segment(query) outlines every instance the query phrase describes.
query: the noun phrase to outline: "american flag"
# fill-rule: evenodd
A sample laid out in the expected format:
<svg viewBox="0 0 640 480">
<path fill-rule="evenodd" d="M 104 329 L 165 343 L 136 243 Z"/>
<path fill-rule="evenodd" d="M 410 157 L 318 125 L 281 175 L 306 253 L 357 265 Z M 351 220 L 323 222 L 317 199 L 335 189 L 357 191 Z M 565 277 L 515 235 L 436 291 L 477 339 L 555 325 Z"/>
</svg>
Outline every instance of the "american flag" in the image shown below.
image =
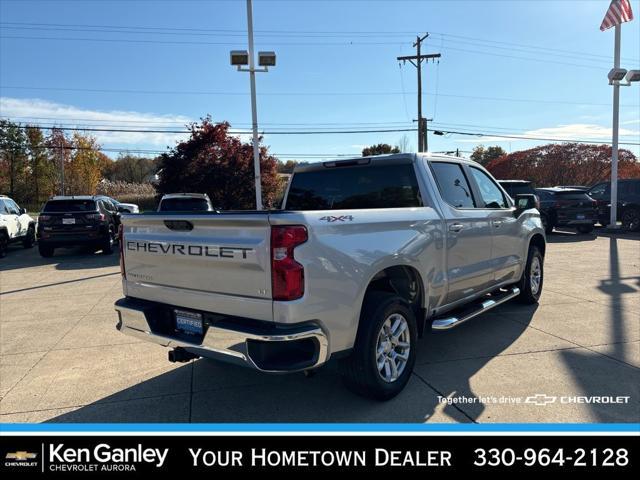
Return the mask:
<svg viewBox="0 0 640 480">
<path fill-rule="evenodd" d="M 626 22 L 633 20 L 633 15 L 630 2 L 629 0 L 612 0 L 599 29 L 603 31 L 620 24 Z"/>
</svg>

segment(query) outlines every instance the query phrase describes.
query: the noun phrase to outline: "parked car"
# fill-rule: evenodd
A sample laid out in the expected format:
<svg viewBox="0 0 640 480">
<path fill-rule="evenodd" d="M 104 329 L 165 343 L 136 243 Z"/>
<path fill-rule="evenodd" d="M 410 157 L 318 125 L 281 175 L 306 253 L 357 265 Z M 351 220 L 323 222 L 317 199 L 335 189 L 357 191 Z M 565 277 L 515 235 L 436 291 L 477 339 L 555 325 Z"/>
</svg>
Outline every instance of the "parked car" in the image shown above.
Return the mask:
<svg viewBox="0 0 640 480">
<path fill-rule="evenodd" d="M 115 201 L 118 212 L 123 213 L 139 213 L 139 207 L 137 204 L 129 203 L 124 203 L 116 201 Z"/>
<path fill-rule="evenodd" d="M 212 211 L 213 209 L 210 199 L 207 194 L 193 193 L 177 193 L 173 194 L 167 194 L 162 197 L 158 206 L 158 211 L 162 212 L 175 211 L 173 212 L 206 211 Z"/>
<path fill-rule="evenodd" d="M 592 231 L 597 220 L 597 213 L 596 202 L 585 191 L 561 187 L 550 187 L 548 188 L 540 188 L 535 190 L 540 200 L 540 210 L 543 225 L 547 234 L 552 233 L 554 227 L 568 227 L 575 228 L 581 233 L 586 234 Z"/>
<path fill-rule="evenodd" d="M 618 181 L 618 185 L 617 220 L 622 222 L 624 228 L 633 231 L 640 231 L 640 179 L 624 179 Z M 599 223 L 603 225 L 608 225 L 610 221 L 611 193 L 611 186 L 609 182 L 604 182 L 595 185 L 588 191 L 589 195 L 597 201 Z"/>
<path fill-rule="evenodd" d="M 44 257 L 51 257 L 54 253 L 55 248 L 84 245 L 100 250 L 105 254 L 111 254 L 117 237 L 118 226 L 120 221 L 118 212 L 112 198 L 101 196 L 55 196 L 45 203 L 38 220 L 38 244 L 40 254 Z"/>
<path fill-rule="evenodd" d="M 36 223 L 34 219 L 26 213 L 25 209 L 20 207 L 10 198 L 4 195 L 0 195 L 0 258 L 5 256 L 10 243 L 21 242 L 25 248 L 32 248 L 35 242 L 35 233 Z"/>
<path fill-rule="evenodd" d="M 532 185 L 532 181 L 520 180 L 499 180 L 499 183 L 503 188 L 511 197 L 513 199 L 519 194 L 535 194 L 535 191 Z"/>
<path fill-rule="evenodd" d="M 289 372 L 315 369 L 331 358 L 338 358 L 345 384 L 362 395 L 387 400 L 400 392 L 408 381 L 416 359 L 417 336 L 428 330 L 449 330 L 504 302 L 516 298 L 525 303 L 537 303 L 542 291 L 545 238 L 535 195 L 516 195 L 515 203 L 481 165 L 461 158 L 426 154 L 398 154 L 297 166 L 284 199 L 284 210 L 227 212 L 216 214 L 142 214 L 123 217 L 121 254 L 124 297 L 114 304 L 119 316 L 117 328 L 122 333 L 171 348 L 170 361 L 187 361 L 198 356 L 221 359 L 266 372 Z"/>
</svg>

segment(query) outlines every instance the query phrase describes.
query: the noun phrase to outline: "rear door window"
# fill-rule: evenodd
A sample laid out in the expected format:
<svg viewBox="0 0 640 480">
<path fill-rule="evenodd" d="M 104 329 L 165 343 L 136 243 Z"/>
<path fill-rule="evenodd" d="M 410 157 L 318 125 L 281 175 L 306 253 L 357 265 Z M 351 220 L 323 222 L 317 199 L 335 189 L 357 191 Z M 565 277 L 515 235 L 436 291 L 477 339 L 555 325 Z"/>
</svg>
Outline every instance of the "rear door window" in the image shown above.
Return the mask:
<svg viewBox="0 0 640 480">
<path fill-rule="evenodd" d="M 290 210 L 320 210 L 394 208 L 417 207 L 422 205 L 414 169 L 412 164 L 401 164 L 397 165 L 363 166 L 329 168 L 322 170 L 295 173 L 287 197 L 286 208 Z"/>
<path fill-rule="evenodd" d="M 460 165 L 455 163 L 439 162 L 432 162 L 431 165 L 441 194 L 444 200 L 452 206 L 458 208 L 475 208 L 475 203 L 472 194 L 470 186 Z"/>
<path fill-rule="evenodd" d="M 93 200 L 56 200 L 47 202 L 42 212 L 91 212 L 97 210 L 96 202 Z"/>
</svg>

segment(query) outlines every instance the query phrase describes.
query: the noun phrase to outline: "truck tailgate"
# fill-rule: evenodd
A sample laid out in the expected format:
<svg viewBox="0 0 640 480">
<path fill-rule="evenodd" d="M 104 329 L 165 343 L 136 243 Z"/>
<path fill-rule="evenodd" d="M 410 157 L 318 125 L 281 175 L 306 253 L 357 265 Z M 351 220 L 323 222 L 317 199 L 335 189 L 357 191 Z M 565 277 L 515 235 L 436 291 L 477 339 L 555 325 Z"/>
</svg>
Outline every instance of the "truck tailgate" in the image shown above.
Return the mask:
<svg viewBox="0 0 640 480">
<path fill-rule="evenodd" d="M 225 314 L 239 314 L 243 311 L 253 312 L 256 318 L 271 320 L 271 291 L 269 243 L 270 239 L 269 215 L 265 213 L 240 214 L 229 213 L 179 214 L 156 214 L 128 215 L 123 217 L 123 248 L 126 277 L 125 286 L 127 295 L 177 305 L 183 304 Z M 239 308 L 241 303 L 245 308 Z"/>
</svg>

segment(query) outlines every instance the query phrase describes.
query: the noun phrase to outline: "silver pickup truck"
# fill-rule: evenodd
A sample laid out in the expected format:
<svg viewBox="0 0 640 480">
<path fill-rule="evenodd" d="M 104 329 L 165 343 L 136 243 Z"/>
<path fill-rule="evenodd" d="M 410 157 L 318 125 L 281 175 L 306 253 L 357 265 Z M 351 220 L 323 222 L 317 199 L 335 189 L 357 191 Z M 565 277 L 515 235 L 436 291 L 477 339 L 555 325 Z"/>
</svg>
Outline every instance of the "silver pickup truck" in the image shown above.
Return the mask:
<svg viewBox="0 0 640 480">
<path fill-rule="evenodd" d="M 187 213 L 160 212 L 123 216 L 120 242 L 124 297 L 114 304 L 120 318 L 116 328 L 125 334 L 168 347 L 170 361 L 186 361 L 199 357 L 222 359 L 266 372 L 312 371 L 332 358 L 338 360 L 347 386 L 359 394 L 387 400 L 402 391 L 415 365 L 417 338 L 428 330 L 448 330 L 512 298 L 535 304 L 541 295 L 546 242 L 535 195 L 518 195 L 514 202 L 484 168 L 475 162 L 452 157 L 423 154 L 400 154 L 320 163 L 297 168 L 290 181 L 281 210 Z"/>
</svg>

